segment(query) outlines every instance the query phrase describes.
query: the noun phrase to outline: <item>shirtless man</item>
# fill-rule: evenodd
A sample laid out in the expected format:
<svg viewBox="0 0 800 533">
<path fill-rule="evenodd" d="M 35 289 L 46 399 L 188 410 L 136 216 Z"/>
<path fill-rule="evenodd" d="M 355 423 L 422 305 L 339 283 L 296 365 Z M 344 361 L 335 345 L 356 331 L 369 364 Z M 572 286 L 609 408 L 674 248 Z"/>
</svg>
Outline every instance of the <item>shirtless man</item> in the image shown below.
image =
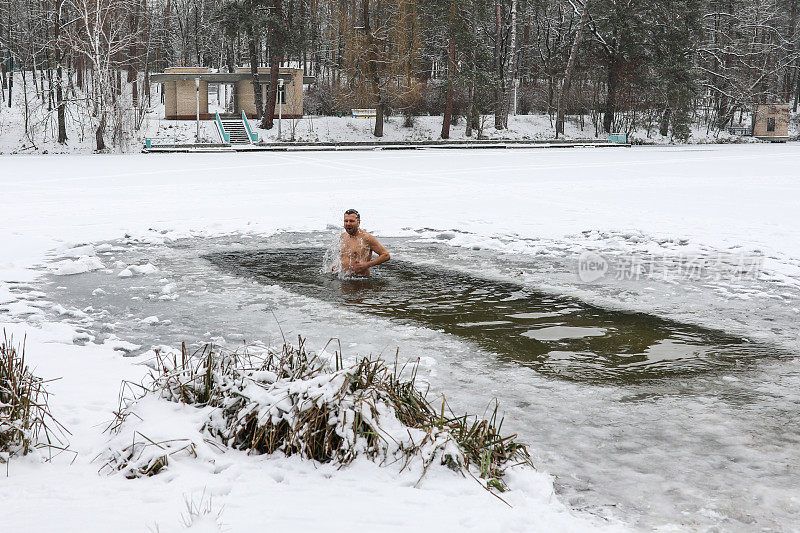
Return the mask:
<svg viewBox="0 0 800 533">
<path fill-rule="evenodd" d="M 344 215 L 344 232 L 341 237 L 341 253 L 340 257 L 342 273 L 350 273 L 366 277 L 370 276 L 370 268 L 390 260 L 390 254 L 378 241 L 374 236 L 360 229 L 360 215 L 355 209 L 348 209 Z M 378 255 L 372 260 L 373 251 Z"/>
</svg>

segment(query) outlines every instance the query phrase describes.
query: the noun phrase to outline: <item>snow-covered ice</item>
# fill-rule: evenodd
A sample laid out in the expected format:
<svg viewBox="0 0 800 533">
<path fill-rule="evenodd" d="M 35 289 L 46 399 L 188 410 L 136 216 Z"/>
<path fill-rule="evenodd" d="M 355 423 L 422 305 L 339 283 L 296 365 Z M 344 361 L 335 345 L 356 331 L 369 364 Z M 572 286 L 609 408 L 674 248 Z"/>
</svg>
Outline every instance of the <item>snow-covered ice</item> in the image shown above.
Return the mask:
<svg viewBox="0 0 800 533">
<path fill-rule="evenodd" d="M 507 507 L 471 481 L 437 471 L 419 488 L 399 472 L 362 462 L 338 471 L 283 457 L 249 457 L 226 451 L 216 470 L 206 461 L 181 461 L 169 476 L 135 481 L 100 475 L 94 460 L 108 440 L 102 431 L 116 406 L 121 381 L 141 379 L 145 338 L 98 337 L 83 324 L 101 309 L 72 308 L 58 301 L 59 290 L 48 290 L 49 307 L 39 308 L 25 296 L 42 288 L 35 281 L 45 274 L 72 273 L 67 286 L 115 266 L 111 276 L 130 287 L 129 297 L 191 311 L 191 302 L 222 303 L 248 290 L 243 282 L 215 287 L 157 260 L 160 250 L 184 238 L 192 242 L 228 235 L 230 244 L 254 246 L 273 233 L 323 231 L 338 224 L 345 208 L 359 208 L 365 228 L 379 236 L 427 239 L 452 249 L 462 264 L 448 265 L 581 298 L 605 306 L 652 313 L 759 339 L 796 354 L 800 344 L 795 324 L 800 304 L 800 188 L 797 144 L 653 148 L 382 153 L 305 153 L 4 157 L 4 217 L 0 224 L 0 323 L 19 340 L 27 334 L 26 356 L 40 376 L 53 378 L 51 408 L 71 432 L 70 447 L 78 456 L 63 454 L 47 465 L 32 458 L 12 460 L 8 477 L 0 479 L 0 522 L 12 530 L 75 529 L 139 531 L 157 524 L 162 532 L 179 528 L 184 501 L 207 493 L 232 532 L 268 526 L 276 530 L 342 530 L 578 531 L 626 527 L 651 529 L 792 530 L 798 517 L 795 432 L 781 433 L 800 412 L 797 388 L 800 371 L 794 359 L 776 359 L 726 372 L 628 388 L 565 382 L 545 378 L 528 369 L 491 363 L 491 355 L 434 331 L 341 313 L 336 308 L 266 287 L 259 288 L 266 302 L 284 302 L 279 324 L 285 330 L 358 343 L 346 351 L 410 349 L 433 363 L 427 379 L 459 408 L 481 411 L 492 397 L 500 397 L 508 425 L 532 443 L 538 460 L 559 472 L 555 484 L 544 471 L 513 473 Z M 700 256 L 711 275 L 686 280 L 668 275 L 670 268 L 649 270 L 645 277 L 584 283 L 574 270 L 581 253 L 590 250 L 614 265 L 645 257 L 673 267 Z M 158 312 L 106 320 L 107 330 L 126 331 L 131 325 L 156 332 L 169 320 L 182 327 L 192 319 Z M 756 256 L 758 276 L 727 276 L 729 266 Z M 276 320 L 253 299 L 242 311 L 265 323 Z M 227 323 L 208 336 L 250 336 L 238 323 Z M 268 501 L 269 515 L 252 514 Z M 615 454 L 631 462 L 623 465 L 609 461 Z M 629 418 L 641 424 L 637 433 L 625 421 Z M 720 478 L 694 474 L 720 470 Z M 414 260 L 448 261 L 445 255 Z M 183 417 L 164 411 L 164 421 Z M 714 444 L 698 448 L 693 439 Z M 647 466 L 664 464 L 663 472 Z"/>
</svg>

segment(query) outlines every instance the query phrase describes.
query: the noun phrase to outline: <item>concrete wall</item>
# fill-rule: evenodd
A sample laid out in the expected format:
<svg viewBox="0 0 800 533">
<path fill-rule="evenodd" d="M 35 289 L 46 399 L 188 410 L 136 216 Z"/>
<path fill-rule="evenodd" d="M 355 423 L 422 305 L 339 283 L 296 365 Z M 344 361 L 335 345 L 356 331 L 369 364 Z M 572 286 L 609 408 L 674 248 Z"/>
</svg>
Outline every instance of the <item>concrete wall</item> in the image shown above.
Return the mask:
<svg viewBox="0 0 800 533">
<path fill-rule="evenodd" d="M 790 114 L 790 108 L 789 104 L 778 104 L 770 105 L 766 104 L 756 105 L 753 120 L 753 136 L 758 138 L 779 141 L 784 141 L 788 140 L 788 129 Z M 775 132 L 767 132 L 770 119 L 774 120 L 775 126 Z"/>
<path fill-rule="evenodd" d="M 191 120 L 196 118 L 197 110 L 197 99 L 195 83 L 192 79 L 191 81 L 171 82 L 164 83 L 165 99 L 165 119 Z M 200 118 L 205 119 L 211 118 L 208 111 L 208 83 L 201 80 L 199 90 Z M 208 73 L 209 69 L 200 67 L 171 67 L 164 70 L 165 73 Z"/>
<path fill-rule="evenodd" d="M 280 68 L 279 73 L 284 74 L 292 74 L 291 80 L 285 81 L 285 101 L 282 107 L 282 114 L 284 118 L 300 118 L 303 113 L 303 76 L 302 69 Z M 239 105 L 249 118 L 257 118 L 257 113 L 255 107 L 252 81 L 250 79 L 237 82 Z M 261 83 L 263 103 L 266 106 L 268 97 L 267 90 L 267 84 Z M 258 67 L 258 73 L 269 74 L 271 68 L 265 67 Z M 250 73 L 250 67 L 239 67 L 236 72 Z M 276 105 L 276 117 L 277 115 L 277 103 Z"/>
</svg>

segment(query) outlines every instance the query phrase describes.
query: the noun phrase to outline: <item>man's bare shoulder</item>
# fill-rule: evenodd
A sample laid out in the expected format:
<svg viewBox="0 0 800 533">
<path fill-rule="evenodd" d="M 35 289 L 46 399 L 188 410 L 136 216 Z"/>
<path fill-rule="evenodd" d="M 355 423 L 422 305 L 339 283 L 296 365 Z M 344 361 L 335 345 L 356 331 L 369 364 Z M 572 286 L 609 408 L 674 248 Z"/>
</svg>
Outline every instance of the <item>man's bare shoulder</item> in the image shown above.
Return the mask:
<svg viewBox="0 0 800 533">
<path fill-rule="evenodd" d="M 388 254 L 388 252 L 384 246 L 378 241 L 376 237 L 366 232 L 365 231 L 362 240 L 372 251 L 378 254 Z"/>
<path fill-rule="evenodd" d="M 364 242 L 369 244 L 371 245 L 380 244 L 378 241 L 376 237 L 375 237 L 371 234 L 367 232 L 362 230 L 360 234 L 361 237 Z"/>
</svg>

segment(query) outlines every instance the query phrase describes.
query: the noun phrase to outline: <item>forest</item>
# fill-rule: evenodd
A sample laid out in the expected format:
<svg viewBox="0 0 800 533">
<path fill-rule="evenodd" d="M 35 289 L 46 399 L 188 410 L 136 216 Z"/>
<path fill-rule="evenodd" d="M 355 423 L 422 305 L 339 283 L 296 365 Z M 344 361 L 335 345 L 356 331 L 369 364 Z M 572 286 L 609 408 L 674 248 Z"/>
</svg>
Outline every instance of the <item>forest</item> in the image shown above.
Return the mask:
<svg viewBox="0 0 800 533">
<path fill-rule="evenodd" d="M 69 121 L 78 121 L 91 131 L 99 150 L 116 144 L 138 126 L 155 102 L 149 76 L 171 66 L 201 66 L 228 72 L 239 66 L 266 67 L 294 66 L 315 79 L 305 90 L 304 113 L 314 115 L 332 115 L 363 107 L 376 108 L 374 136 L 381 137 L 386 116 L 400 116 L 410 126 L 418 115 L 442 116 L 441 138 L 448 138 L 452 127 L 466 128 L 466 136 L 478 135 L 485 127 L 506 128 L 509 114 L 549 113 L 557 137 L 568 119 L 584 121 L 598 132 L 623 132 L 646 126 L 679 140 L 688 138 L 692 124 L 717 132 L 743 120 L 756 103 L 790 103 L 796 112 L 800 93 L 799 0 L 0 0 L 0 110 L 19 104 L 13 91 L 22 91 L 25 121 L 37 108 L 62 142 L 66 142 Z M 271 127 L 275 101 L 274 94 L 258 105 L 264 128 Z"/>
</svg>

